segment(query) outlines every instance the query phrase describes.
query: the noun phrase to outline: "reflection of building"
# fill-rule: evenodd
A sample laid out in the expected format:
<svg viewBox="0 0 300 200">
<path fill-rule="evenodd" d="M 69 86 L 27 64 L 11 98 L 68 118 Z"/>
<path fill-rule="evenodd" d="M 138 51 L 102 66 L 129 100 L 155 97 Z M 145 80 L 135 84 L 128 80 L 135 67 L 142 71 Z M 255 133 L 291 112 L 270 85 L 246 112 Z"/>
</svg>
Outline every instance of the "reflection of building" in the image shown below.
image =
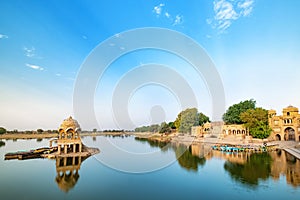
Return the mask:
<svg viewBox="0 0 300 200">
<path fill-rule="evenodd" d="M 229 162 L 234 163 L 241 164 L 245 164 L 248 160 L 251 154 L 250 152 L 238 152 L 240 153 L 232 152 L 215 151 L 211 151 L 206 157 L 206 159 L 210 159 L 214 157 L 214 158 L 218 158 L 229 161 Z"/>
<path fill-rule="evenodd" d="M 287 183 L 288 183 L 296 187 L 296 186 L 300 186 L 300 160 L 297 159 L 293 156 L 289 154 L 282 150 L 278 150 L 280 151 L 270 153 L 271 156 L 273 160 L 271 170 L 271 175 L 275 180 L 279 180 L 280 175 L 285 175 Z"/>
<path fill-rule="evenodd" d="M 300 139 L 300 133 L 299 135 L 300 129 L 300 115 L 297 107 L 289 106 L 288 107 L 283 109 L 282 114 L 283 115 L 278 116 L 276 115 L 276 111 L 274 110 L 269 110 L 268 114 L 269 120 L 269 124 L 273 131 L 269 137 L 270 139 L 277 140 L 288 140 L 299 141 Z"/>
<path fill-rule="evenodd" d="M 190 146 L 191 154 L 194 156 L 198 156 L 196 157 L 202 158 L 206 156 L 211 151 L 211 147 L 210 145 L 202 144 L 204 143 L 200 144 L 194 143 L 196 144 L 191 144 Z"/>
<path fill-rule="evenodd" d="M 80 127 L 77 121 L 75 120 L 70 116 L 68 119 L 65 119 L 59 128 L 59 136 L 57 141 L 58 149 L 58 154 L 61 154 L 61 150 L 62 151 L 66 154 L 70 151 L 74 153 L 81 152 L 82 152 L 82 143 L 80 137 Z"/>
<path fill-rule="evenodd" d="M 79 171 L 81 163 L 83 160 L 83 158 L 79 156 L 63 157 L 58 156 L 60 157 L 56 157 L 56 170 L 57 174 L 55 180 L 59 187 L 62 191 L 67 192 L 74 187 L 77 182 L 79 178 Z"/>
</svg>

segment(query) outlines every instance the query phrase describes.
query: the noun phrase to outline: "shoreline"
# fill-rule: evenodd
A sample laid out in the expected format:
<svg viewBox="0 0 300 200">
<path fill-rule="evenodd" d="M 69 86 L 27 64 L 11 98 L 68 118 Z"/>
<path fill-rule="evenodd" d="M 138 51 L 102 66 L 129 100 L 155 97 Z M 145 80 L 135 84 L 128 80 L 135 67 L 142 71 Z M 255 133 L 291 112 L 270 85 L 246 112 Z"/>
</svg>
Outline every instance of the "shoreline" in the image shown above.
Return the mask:
<svg viewBox="0 0 300 200">
<path fill-rule="evenodd" d="M 125 136 L 123 135 L 131 136 L 131 135 L 141 139 L 155 140 L 161 142 L 173 142 L 187 144 L 201 143 L 212 144 L 221 144 L 238 145 L 242 145 L 259 146 L 263 145 L 264 141 L 262 140 L 254 140 L 251 142 L 247 141 L 244 139 L 235 139 L 229 138 L 231 139 L 223 138 L 224 139 L 209 137 L 197 137 L 189 135 L 186 135 L 175 133 L 168 135 L 162 135 L 158 133 L 142 132 L 94 132 L 96 133 L 88 132 L 83 132 L 79 135 L 82 137 L 89 136 Z M 58 137 L 58 133 L 44 133 L 37 134 L 37 133 L 32 134 L 20 133 L 13 133 L 4 134 L 0 135 L 0 140 L 5 140 L 28 139 L 49 139 Z M 281 149 L 295 145 L 299 146 L 300 143 L 293 141 L 267 141 L 267 145 L 270 146 L 278 145 Z"/>
</svg>

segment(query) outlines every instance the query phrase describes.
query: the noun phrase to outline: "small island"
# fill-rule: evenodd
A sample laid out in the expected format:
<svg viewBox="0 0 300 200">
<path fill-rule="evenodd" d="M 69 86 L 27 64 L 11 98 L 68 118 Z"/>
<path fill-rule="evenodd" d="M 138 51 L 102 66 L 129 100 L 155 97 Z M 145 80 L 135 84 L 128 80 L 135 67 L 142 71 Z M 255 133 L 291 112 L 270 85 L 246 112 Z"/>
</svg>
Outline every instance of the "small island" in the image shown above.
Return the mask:
<svg viewBox="0 0 300 200">
<path fill-rule="evenodd" d="M 42 158 L 49 158 L 72 157 L 88 157 L 95 154 L 99 153 L 101 151 L 97 148 L 94 148 L 85 146 L 82 142 L 80 136 L 80 131 L 81 131 L 79 123 L 70 116 L 70 117 L 64 120 L 60 126 L 58 130 L 59 133 L 57 138 L 50 140 L 49 147 L 44 147 L 28 151 L 21 151 L 10 153 L 5 154 L 5 160 L 13 159 L 17 159 L 21 160 L 25 159 Z M 57 143 L 57 146 L 53 146 L 53 143 Z"/>
</svg>

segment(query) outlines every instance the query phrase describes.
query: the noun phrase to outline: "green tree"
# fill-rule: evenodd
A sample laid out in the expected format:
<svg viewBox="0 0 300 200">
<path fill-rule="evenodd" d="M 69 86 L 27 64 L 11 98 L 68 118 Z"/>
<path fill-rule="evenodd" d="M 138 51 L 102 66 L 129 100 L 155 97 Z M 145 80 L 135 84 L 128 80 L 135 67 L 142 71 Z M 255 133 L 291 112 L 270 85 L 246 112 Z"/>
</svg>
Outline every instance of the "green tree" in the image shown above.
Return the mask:
<svg viewBox="0 0 300 200">
<path fill-rule="evenodd" d="M 37 133 L 41 134 L 43 131 L 42 129 L 37 129 Z"/>
<path fill-rule="evenodd" d="M 95 127 L 92 132 L 95 132 L 93 133 L 97 132 L 97 130 Z"/>
<path fill-rule="evenodd" d="M 181 116 L 183 111 L 181 112 L 177 115 L 176 121 L 175 119 L 174 124 L 174 125 L 178 131 L 181 123 Z"/>
<path fill-rule="evenodd" d="M 255 138 L 264 139 L 268 137 L 269 137 L 269 136 L 272 131 L 272 130 L 268 125 L 261 122 L 259 122 L 256 127 L 255 127 L 251 129 L 250 130 L 250 134 Z"/>
<path fill-rule="evenodd" d="M 181 112 L 181 119 L 179 128 L 179 132 L 184 133 L 190 133 L 191 127 L 197 125 L 199 125 L 198 116 L 198 112 L 196 108 L 190 108 Z"/>
<path fill-rule="evenodd" d="M 248 110 L 249 109 L 255 109 L 256 100 L 251 99 L 250 100 L 242 101 L 240 103 L 230 106 L 226 112 L 223 116 L 223 121 L 227 124 L 241 124 L 243 123 L 241 119 L 240 118 L 241 113 L 242 113 Z"/>
<path fill-rule="evenodd" d="M 7 131 L 5 128 L 1 127 L 0 128 L 0 134 L 5 134 Z"/>
<path fill-rule="evenodd" d="M 267 138 L 270 134 L 272 130 L 268 125 L 268 112 L 266 109 L 260 108 L 256 108 L 254 109 L 250 109 L 242 113 L 241 112 L 240 118 L 244 124 L 245 127 L 248 128 L 248 129 L 250 133 L 254 138 L 258 138 L 262 139 Z"/>
<path fill-rule="evenodd" d="M 166 134 L 171 133 L 171 127 L 168 126 L 170 125 L 165 122 L 162 122 L 160 128 L 159 129 L 159 133 L 165 133 Z"/>
<path fill-rule="evenodd" d="M 201 112 L 198 114 L 199 124 L 201 126 L 207 122 L 211 122 L 210 121 L 209 117 L 204 114 Z"/>
<path fill-rule="evenodd" d="M 168 125 L 171 129 L 176 129 L 176 127 L 174 123 L 175 122 L 169 122 Z"/>
</svg>

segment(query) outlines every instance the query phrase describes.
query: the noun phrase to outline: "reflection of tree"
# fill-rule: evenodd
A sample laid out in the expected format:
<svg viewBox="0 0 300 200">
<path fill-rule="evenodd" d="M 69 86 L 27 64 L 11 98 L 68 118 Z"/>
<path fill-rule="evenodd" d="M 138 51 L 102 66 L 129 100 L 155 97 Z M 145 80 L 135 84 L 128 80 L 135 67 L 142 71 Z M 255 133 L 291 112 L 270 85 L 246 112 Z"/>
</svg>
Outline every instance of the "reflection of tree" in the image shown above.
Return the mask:
<svg viewBox="0 0 300 200">
<path fill-rule="evenodd" d="M 143 143 L 147 142 L 151 147 L 159 147 L 162 151 L 166 151 L 171 147 L 174 151 L 176 155 L 176 157 L 180 166 L 188 170 L 192 170 L 197 171 L 199 165 L 203 166 L 205 164 L 206 160 L 204 157 L 202 158 L 192 155 L 192 148 L 190 145 L 189 147 L 181 144 L 180 143 L 178 147 L 176 144 L 172 144 L 172 146 L 170 146 L 170 143 L 168 142 L 164 142 L 155 140 L 151 140 L 146 138 L 137 138 L 137 137 L 134 139 Z"/>
<path fill-rule="evenodd" d="M 0 147 L 5 146 L 5 142 L 4 141 L 0 141 Z"/>
<path fill-rule="evenodd" d="M 169 146 L 166 146 L 170 143 L 169 142 L 165 142 L 156 140 L 153 140 L 145 138 L 137 138 L 136 136 L 135 140 L 136 140 L 143 143 L 147 142 L 151 147 L 158 147 L 163 151 L 167 151 Z"/>
<path fill-rule="evenodd" d="M 197 156 L 192 155 L 191 151 L 191 147 L 187 148 L 187 147 L 183 145 L 179 145 L 178 147 L 174 147 L 175 152 L 177 159 L 178 157 L 178 162 L 180 165 L 182 167 L 188 170 L 192 170 L 197 171 L 199 165 L 203 166 L 205 164 L 206 160 L 203 156 L 203 158 L 200 158 Z"/>
<path fill-rule="evenodd" d="M 229 172 L 230 176 L 235 180 L 247 185 L 255 186 L 258 185 L 259 178 L 260 179 L 266 180 L 271 174 L 271 168 L 272 160 L 271 156 L 267 153 L 259 153 L 257 154 L 253 154 L 250 156 L 245 164 L 231 163 L 233 162 L 226 161 L 224 165 L 224 169 Z"/>
</svg>

